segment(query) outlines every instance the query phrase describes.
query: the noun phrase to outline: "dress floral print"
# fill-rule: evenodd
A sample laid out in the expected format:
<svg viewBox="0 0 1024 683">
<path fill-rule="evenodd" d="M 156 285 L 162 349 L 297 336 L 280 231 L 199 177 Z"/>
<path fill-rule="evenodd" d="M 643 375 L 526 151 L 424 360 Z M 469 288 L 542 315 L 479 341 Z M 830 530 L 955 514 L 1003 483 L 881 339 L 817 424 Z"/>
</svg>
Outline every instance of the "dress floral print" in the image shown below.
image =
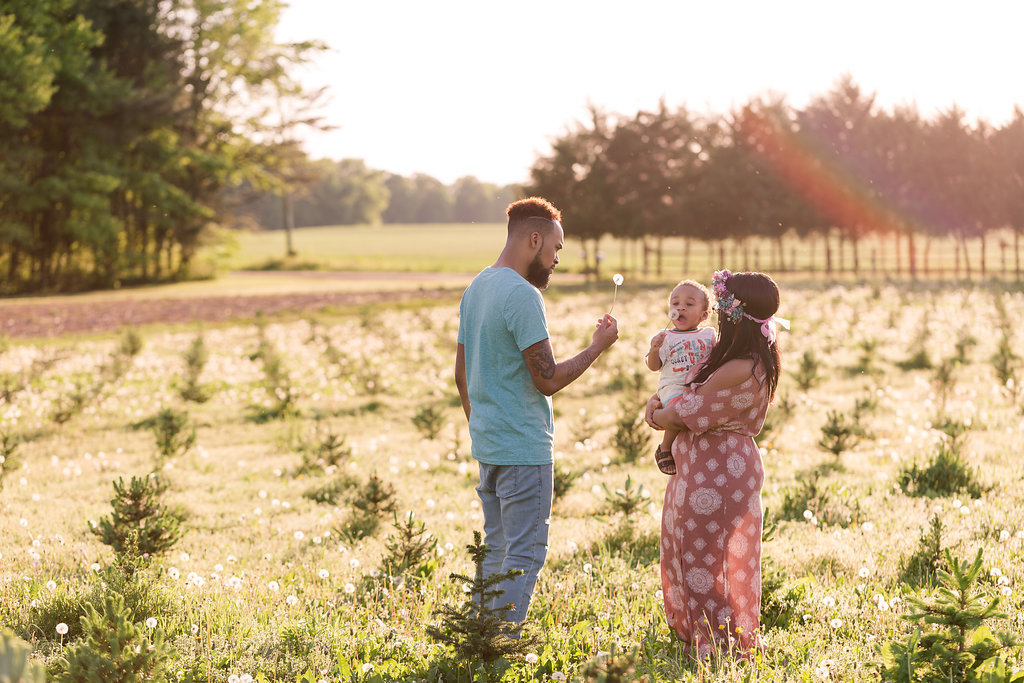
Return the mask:
<svg viewBox="0 0 1024 683">
<path fill-rule="evenodd" d="M 667 621 L 681 639 L 704 656 L 714 647 L 725 649 L 733 638 L 732 647 L 748 652 L 760 648 L 759 625 L 761 591 L 761 556 L 763 464 L 753 437 L 761 430 L 768 404 L 764 371 L 758 364 L 752 377 L 739 385 L 701 397 L 692 386 L 669 406 L 677 411 L 689 430 L 681 431 L 671 448 L 678 473 L 669 479 L 664 501 L 661 542 L 661 573 Z M 693 377 L 699 366 L 689 372 Z"/>
</svg>

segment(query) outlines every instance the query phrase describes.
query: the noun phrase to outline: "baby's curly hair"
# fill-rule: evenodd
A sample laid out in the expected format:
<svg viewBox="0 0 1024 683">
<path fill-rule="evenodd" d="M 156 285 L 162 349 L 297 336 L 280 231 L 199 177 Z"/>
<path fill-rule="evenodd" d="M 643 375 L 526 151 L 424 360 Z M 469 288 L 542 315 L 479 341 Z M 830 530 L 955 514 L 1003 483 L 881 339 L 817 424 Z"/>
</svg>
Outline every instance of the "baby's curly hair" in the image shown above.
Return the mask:
<svg viewBox="0 0 1024 683">
<path fill-rule="evenodd" d="M 669 295 L 669 301 L 671 301 L 672 294 L 678 287 L 687 286 L 694 287 L 702 293 L 705 301 L 704 310 L 707 311 L 710 309 L 710 292 L 706 286 L 701 283 L 691 279 L 683 280 L 673 287 Z"/>
</svg>

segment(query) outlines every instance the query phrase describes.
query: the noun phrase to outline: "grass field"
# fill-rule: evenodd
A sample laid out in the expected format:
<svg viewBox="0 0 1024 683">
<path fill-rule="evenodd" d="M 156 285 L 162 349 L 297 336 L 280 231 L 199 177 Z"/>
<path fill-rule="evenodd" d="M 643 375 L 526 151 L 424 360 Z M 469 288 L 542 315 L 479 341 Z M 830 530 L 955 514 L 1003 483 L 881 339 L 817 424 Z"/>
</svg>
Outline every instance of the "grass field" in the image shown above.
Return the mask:
<svg viewBox="0 0 1024 683">
<path fill-rule="evenodd" d="M 1018 452 L 1024 434 L 1019 383 L 1024 296 L 988 286 L 825 285 L 784 283 L 782 312 L 794 326 L 780 337 L 785 373 L 761 443 L 767 474 L 763 501 L 778 529 L 764 547 L 765 608 L 779 623 L 765 626 L 766 654 L 752 666 L 727 659 L 696 664 L 681 652 L 666 629 L 661 603 L 657 537 L 665 478 L 655 467 L 645 426 L 636 453 L 617 445 L 616 434 L 636 421 L 638 401 L 655 389 L 656 377 L 641 365 L 649 337 L 664 324 L 664 288 L 623 288 L 616 304 L 622 338 L 584 377 L 556 396 L 556 465 L 567 485 L 554 502 L 550 553 L 530 616 L 529 633 L 540 637 L 529 657 L 513 659 L 502 671 L 460 660 L 425 635 L 440 604 L 458 605 L 462 594 L 447 574 L 473 571 L 464 549 L 481 523 L 467 430 L 451 378 L 458 313 L 451 304 L 338 316 L 306 315 L 267 324 L 143 331 L 138 351 L 125 335 L 0 346 L 2 441 L 5 459 L 0 465 L 0 621 L 24 640 L 54 677 L 66 676 L 62 659 L 86 642 L 77 619 L 113 589 L 128 597 L 122 616 L 143 635 L 173 648 L 166 670 L 168 680 L 381 681 L 470 680 L 523 681 L 577 679 L 616 652 L 628 679 L 726 681 L 878 680 L 883 645 L 907 641 L 913 629 L 911 598 L 932 596 L 935 579 L 920 580 L 921 567 L 945 566 L 940 550 L 926 541 L 933 518 L 941 524 L 939 547 L 966 561 L 983 551 L 983 570 L 973 591 L 998 600 L 1002 615 L 985 620 L 995 631 L 1024 632 L 1024 470 Z M 112 551 L 89 528 L 112 514 L 113 482 L 157 471 L 170 483 L 163 501 L 182 515 L 182 538 L 125 578 Z M 585 345 L 593 320 L 610 305 L 611 287 L 560 288 L 557 274 L 547 298 L 553 348 L 563 358 Z M 402 536 L 391 513 L 377 507 L 377 528 L 357 538 L 373 475 L 393 491 L 395 517 L 423 523 L 437 545 L 404 570 L 393 561 Z M 186 413 L 197 440 L 181 454 L 160 456 L 153 419 L 165 408 Z M 958 466 L 946 464 L 936 490 L 925 495 L 922 471 L 953 448 Z M 826 430 L 837 414 L 856 428 L 838 453 L 829 452 Z M 185 354 L 201 335 L 209 359 L 190 384 Z M 628 490 L 645 490 L 632 513 L 616 512 L 609 501 Z M 480 263 L 465 259 L 469 273 L 493 259 L 493 245 L 480 242 Z M 1004 653 L 1018 670 L 1023 664 L 1019 648 Z M 208 401 L 186 401 L 190 386 Z"/>
<path fill-rule="evenodd" d="M 506 239 L 504 224 L 441 224 L 321 227 L 296 229 L 292 242 L 297 255 L 285 260 L 285 235 L 279 231 L 237 233 L 239 248 L 228 264 L 233 269 L 264 267 L 417 272 L 474 273 L 492 262 Z M 646 274 L 640 244 L 606 237 L 600 242 L 604 270 L 624 272 L 635 278 L 668 280 L 712 272 L 728 262 L 734 270 L 761 269 L 779 273 L 775 244 L 763 239 L 752 239 L 745 245 L 690 243 L 688 260 L 684 256 L 686 246 L 680 238 L 664 240 L 664 259 L 659 277 L 654 253 L 650 254 Z M 1011 282 L 1015 277 L 1012 235 L 1000 233 L 990 236 L 985 245 L 985 276 L 981 274 L 982 244 L 977 240 L 968 244 L 970 272 L 961 264 L 958 272 L 953 241 L 916 239 L 919 279 L 986 279 L 994 277 Z M 858 275 L 854 276 L 851 247 L 832 239 L 833 276 L 845 279 L 868 278 L 907 278 L 906 241 L 863 239 Z M 823 240 L 802 241 L 791 237 L 785 239 L 783 249 L 787 267 L 814 280 L 823 277 L 827 265 Z M 571 222 L 566 224 L 566 242 L 559 267 L 563 272 L 583 273 L 582 244 L 573 237 Z"/>
</svg>

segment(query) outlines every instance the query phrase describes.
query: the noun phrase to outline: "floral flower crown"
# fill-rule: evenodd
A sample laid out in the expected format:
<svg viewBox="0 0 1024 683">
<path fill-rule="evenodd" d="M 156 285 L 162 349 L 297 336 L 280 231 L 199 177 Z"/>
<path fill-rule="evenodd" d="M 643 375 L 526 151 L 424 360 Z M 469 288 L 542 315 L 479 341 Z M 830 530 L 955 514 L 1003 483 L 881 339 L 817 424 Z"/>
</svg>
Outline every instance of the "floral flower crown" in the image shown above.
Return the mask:
<svg viewBox="0 0 1024 683">
<path fill-rule="evenodd" d="M 712 280 L 716 301 L 715 310 L 720 319 L 725 318 L 736 324 L 744 317 L 761 324 L 761 331 L 771 345 L 775 343 L 777 334 L 777 324 L 782 325 L 786 330 L 790 329 L 790 320 L 773 315 L 765 319 L 758 319 L 745 312 L 743 302 L 737 299 L 733 293 L 729 291 L 726 285 L 732 274 L 729 270 L 723 269 L 714 273 Z"/>
</svg>

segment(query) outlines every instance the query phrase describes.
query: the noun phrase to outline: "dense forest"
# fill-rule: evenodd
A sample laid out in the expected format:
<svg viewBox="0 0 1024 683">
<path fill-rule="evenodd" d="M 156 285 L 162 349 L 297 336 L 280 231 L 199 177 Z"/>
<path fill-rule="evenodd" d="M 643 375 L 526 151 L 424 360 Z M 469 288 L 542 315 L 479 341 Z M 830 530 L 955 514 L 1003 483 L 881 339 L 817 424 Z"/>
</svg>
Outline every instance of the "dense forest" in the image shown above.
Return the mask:
<svg viewBox="0 0 1024 683">
<path fill-rule="evenodd" d="M 928 119 L 912 108 L 883 109 L 848 76 L 840 77 L 831 90 L 797 109 L 781 98 L 757 97 L 727 114 L 695 114 L 684 107 L 620 114 L 593 107 L 588 120 L 574 123 L 535 162 L 523 187 L 497 186 L 467 175 L 449 186 L 423 173 L 406 177 L 367 167 L 361 159 L 311 160 L 298 144 L 307 129 L 327 126 L 315 114 L 322 91 L 310 91 L 290 75 L 325 47 L 316 43 L 278 44 L 273 38 L 282 5 L 280 1 L 215 0 L 0 0 L 0 261 L 4 293 L 59 291 L 186 278 L 194 274 L 197 255 L 228 228 L 289 228 L 306 225 L 501 221 L 504 205 L 526 192 L 547 195 L 572 218 L 572 235 L 583 239 L 588 260 L 596 266 L 598 240 L 605 235 L 627 238 L 657 259 L 664 237 L 682 237 L 686 242 L 741 243 L 754 236 L 775 241 L 777 266 L 786 267 L 785 240 L 829 237 L 847 245 L 859 270 L 859 245 L 866 237 L 890 239 L 913 275 L 926 262 L 932 238 L 951 238 L 968 273 L 968 244 L 1012 233 L 1013 266 L 1020 279 L 1020 234 L 1024 227 L 1024 112 L 1002 125 L 968 120 L 956 106 Z"/>
</svg>

